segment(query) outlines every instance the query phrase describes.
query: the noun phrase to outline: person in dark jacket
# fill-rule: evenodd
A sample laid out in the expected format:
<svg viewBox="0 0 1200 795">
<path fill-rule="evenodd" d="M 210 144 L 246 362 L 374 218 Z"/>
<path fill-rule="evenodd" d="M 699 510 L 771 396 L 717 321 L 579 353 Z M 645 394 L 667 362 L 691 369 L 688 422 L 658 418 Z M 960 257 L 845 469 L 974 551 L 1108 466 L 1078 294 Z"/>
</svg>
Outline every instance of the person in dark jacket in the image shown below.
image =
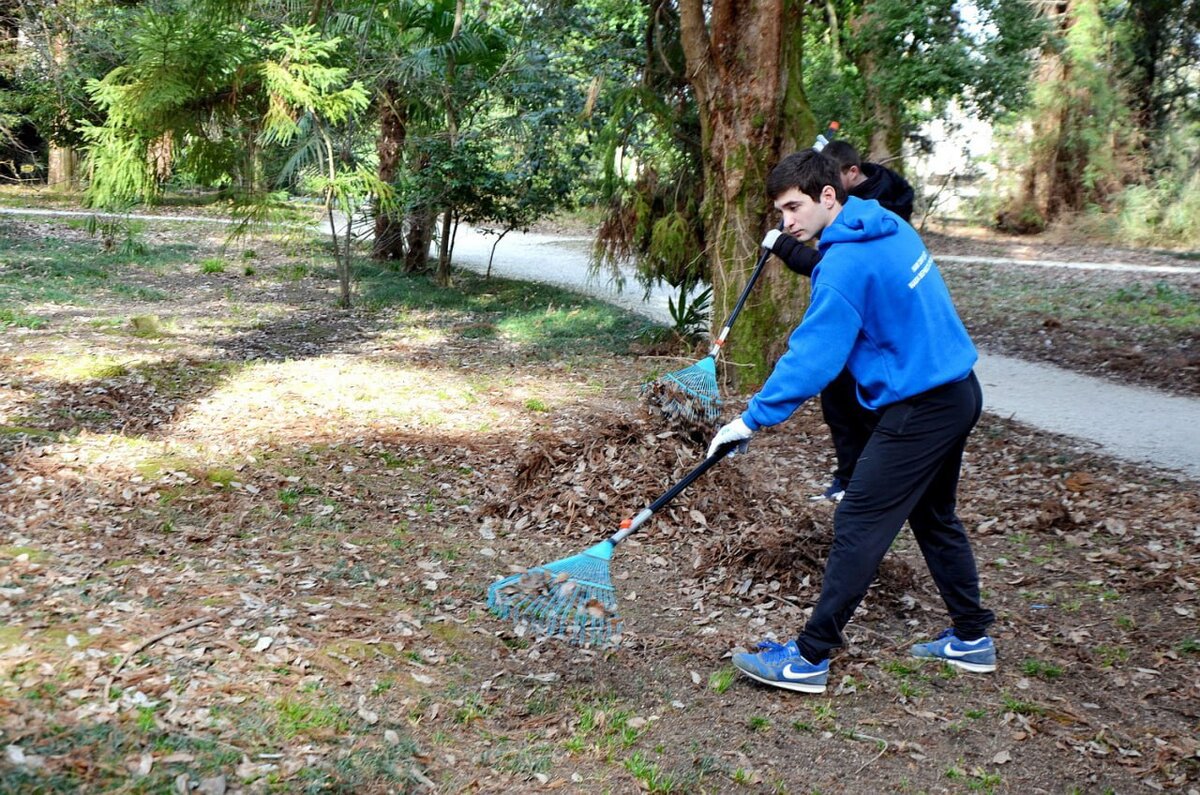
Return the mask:
<svg viewBox="0 0 1200 795">
<path fill-rule="evenodd" d="M 811 499 L 840 502 L 853 476 L 856 464 L 878 419 L 876 412 L 862 406 L 856 397 L 857 385 L 848 369 L 843 371 L 821 392 L 820 401 L 823 418 L 830 430 L 837 462 L 832 481 L 823 493 Z M 826 145 L 821 152 L 839 164 L 842 185 L 848 195 L 867 200 L 876 200 L 883 208 L 896 214 L 908 223 L 911 219 L 914 197 L 913 188 L 900 174 L 879 164 L 863 163 L 854 147 L 845 141 L 835 140 Z M 768 236 L 772 250 L 788 268 L 799 274 L 810 277 L 820 257 L 819 251 L 773 230 Z"/>
<path fill-rule="evenodd" d="M 819 237 L 821 258 L 812 274 L 812 301 L 767 380 L 740 416 L 717 430 L 707 454 L 742 452 L 758 429 L 782 423 L 846 367 L 859 385 L 856 396 L 879 417 L 844 497 L 834 512 L 834 535 L 817 602 L 800 635 L 784 644 L 768 639 L 759 644 L 759 652 L 737 652 L 731 661 L 741 672 L 762 683 L 799 692 L 820 693 L 827 688 L 830 651 L 845 644 L 843 630 L 867 592 L 880 563 L 907 520 L 953 624 L 934 640 L 912 646 L 913 657 L 936 659 L 970 672 L 984 673 L 996 670 L 996 650 L 986 631 L 996 616 L 982 605 L 978 572 L 970 540 L 956 514 L 957 492 L 965 443 L 982 412 L 982 392 L 972 368 L 979 357 L 932 256 L 913 227 L 878 203 L 845 196 L 836 161 L 810 148 L 784 158 L 768 175 L 767 188 L 789 236 L 802 243 Z"/>
</svg>

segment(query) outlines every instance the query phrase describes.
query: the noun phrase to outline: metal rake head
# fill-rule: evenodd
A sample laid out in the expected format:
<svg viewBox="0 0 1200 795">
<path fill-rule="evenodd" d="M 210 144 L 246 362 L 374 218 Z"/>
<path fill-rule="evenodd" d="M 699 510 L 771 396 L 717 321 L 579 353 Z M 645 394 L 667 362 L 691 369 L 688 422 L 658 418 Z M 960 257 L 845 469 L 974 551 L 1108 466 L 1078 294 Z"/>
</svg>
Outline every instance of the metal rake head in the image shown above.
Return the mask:
<svg viewBox="0 0 1200 795">
<path fill-rule="evenodd" d="M 663 376 L 642 388 L 652 407 L 657 409 L 667 420 L 682 420 L 693 424 L 716 425 L 720 419 L 721 403 L 716 376 L 716 365 L 714 356 L 709 356 L 686 368 Z"/>
<path fill-rule="evenodd" d="M 607 539 L 577 555 L 527 570 L 494 583 L 488 588 L 488 607 L 497 617 L 512 619 L 519 635 L 530 633 L 564 639 L 575 645 L 607 647 L 619 645 L 623 623 L 617 614 L 615 591 L 609 573 L 609 564 L 614 544 Z"/>
</svg>

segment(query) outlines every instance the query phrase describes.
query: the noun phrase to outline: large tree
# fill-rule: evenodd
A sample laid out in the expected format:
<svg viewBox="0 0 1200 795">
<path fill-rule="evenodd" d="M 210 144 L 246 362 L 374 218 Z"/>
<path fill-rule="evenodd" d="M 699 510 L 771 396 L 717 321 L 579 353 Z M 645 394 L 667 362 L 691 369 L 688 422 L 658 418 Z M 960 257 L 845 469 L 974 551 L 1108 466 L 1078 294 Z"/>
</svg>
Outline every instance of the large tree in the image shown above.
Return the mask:
<svg viewBox="0 0 1200 795">
<path fill-rule="evenodd" d="M 680 38 L 687 63 L 687 73 L 699 112 L 704 200 L 701 208 L 715 313 L 723 318 L 732 308 L 759 254 L 758 243 L 769 225 L 769 204 L 764 190 L 767 173 L 779 159 L 813 137 L 817 128 L 803 92 L 798 27 L 801 18 L 799 0 L 715 0 L 708 6 L 701 0 L 680 0 Z M 737 383 L 749 386 L 762 382 L 786 342 L 785 330 L 798 322 L 807 293 L 807 283 L 776 267 L 765 272 L 729 338 Z"/>
</svg>

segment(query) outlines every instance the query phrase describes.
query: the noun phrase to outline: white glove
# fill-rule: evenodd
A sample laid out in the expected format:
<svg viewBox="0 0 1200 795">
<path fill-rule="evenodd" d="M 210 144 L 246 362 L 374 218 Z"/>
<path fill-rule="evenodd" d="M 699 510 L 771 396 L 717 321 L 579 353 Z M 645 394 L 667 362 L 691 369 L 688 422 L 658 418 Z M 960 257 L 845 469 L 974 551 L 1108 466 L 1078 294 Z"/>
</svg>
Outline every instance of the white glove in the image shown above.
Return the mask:
<svg viewBox="0 0 1200 795">
<path fill-rule="evenodd" d="M 782 232 L 777 229 L 771 229 L 765 235 L 761 244 L 762 248 L 773 251 L 776 241 L 782 236 Z"/>
<path fill-rule="evenodd" d="M 739 417 L 720 428 L 714 437 L 707 452 L 708 457 L 713 456 L 719 447 L 729 442 L 742 441 L 740 445 L 729 451 L 728 457 L 732 457 L 738 452 L 745 452 L 749 442 L 754 433 L 739 416 Z"/>
</svg>

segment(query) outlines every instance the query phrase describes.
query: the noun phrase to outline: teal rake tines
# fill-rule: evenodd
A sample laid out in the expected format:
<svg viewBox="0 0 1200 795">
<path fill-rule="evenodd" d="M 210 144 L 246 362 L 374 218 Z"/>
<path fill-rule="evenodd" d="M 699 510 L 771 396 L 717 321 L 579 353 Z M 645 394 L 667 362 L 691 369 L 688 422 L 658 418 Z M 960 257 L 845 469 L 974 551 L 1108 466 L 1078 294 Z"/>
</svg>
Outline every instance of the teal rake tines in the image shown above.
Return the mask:
<svg viewBox="0 0 1200 795">
<path fill-rule="evenodd" d="M 615 591 L 610 575 L 610 562 L 614 548 L 638 529 L 655 513 L 723 458 L 739 442 L 732 442 L 723 446 L 688 473 L 666 492 L 632 518 L 623 520 L 618 533 L 576 555 L 530 569 L 495 582 L 488 588 L 488 608 L 499 618 L 512 620 L 519 633 L 560 638 L 576 645 L 592 647 L 611 647 L 619 644 L 623 626 L 618 610 Z"/>
<path fill-rule="evenodd" d="M 738 300 L 706 357 L 683 369 L 664 375 L 643 387 L 643 393 L 650 392 L 654 399 L 653 403 L 665 419 L 681 419 L 687 423 L 714 426 L 719 421 L 721 409 L 720 395 L 716 377 L 716 365 L 717 359 L 729 333 L 772 252 L 764 248 Z M 782 221 L 778 228 L 782 230 Z"/>
</svg>

